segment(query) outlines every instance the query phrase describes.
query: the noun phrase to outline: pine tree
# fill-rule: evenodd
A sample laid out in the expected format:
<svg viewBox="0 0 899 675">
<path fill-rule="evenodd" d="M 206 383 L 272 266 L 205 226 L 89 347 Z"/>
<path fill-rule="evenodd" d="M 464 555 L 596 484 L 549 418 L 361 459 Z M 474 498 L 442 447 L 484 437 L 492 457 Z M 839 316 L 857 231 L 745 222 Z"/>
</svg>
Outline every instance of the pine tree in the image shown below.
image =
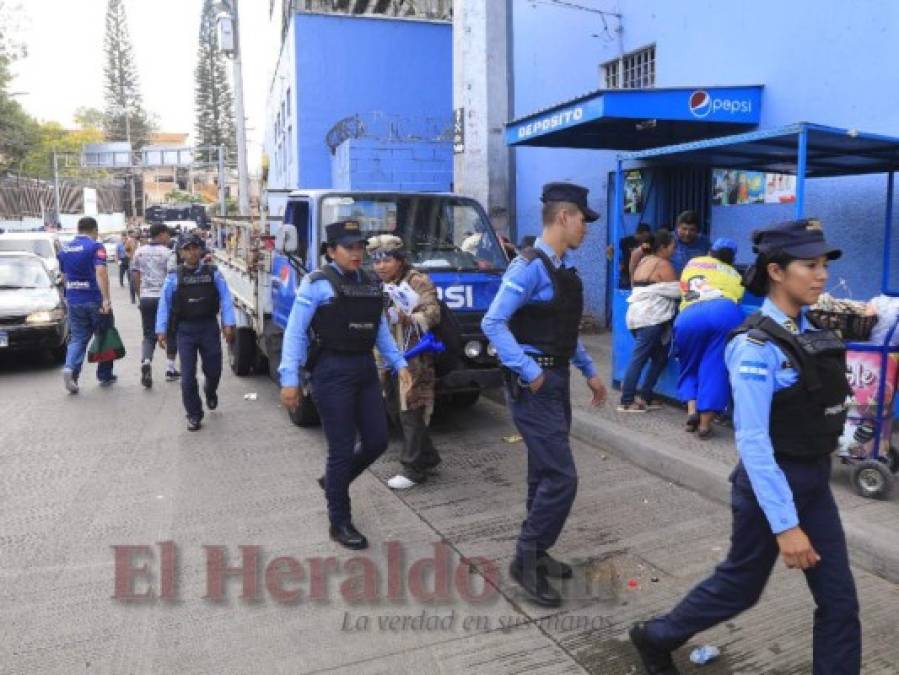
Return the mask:
<svg viewBox="0 0 899 675">
<path fill-rule="evenodd" d="M 204 0 L 200 23 L 198 57 L 195 73 L 196 145 L 210 147 L 197 154 L 200 161 L 217 161 L 217 151 L 210 149 L 214 146 L 224 145 L 226 157 L 236 157 L 236 131 L 233 104 L 233 98 L 227 74 L 225 59 L 217 44 L 215 16 L 212 0 Z"/>
<path fill-rule="evenodd" d="M 108 0 L 106 19 L 106 31 L 104 43 L 105 57 L 104 71 L 106 108 L 104 114 L 104 128 L 108 141 L 125 141 L 127 136 L 125 109 L 129 119 L 132 148 L 136 149 L 145 145 L 152 130 L 152 124 L 143 106 L 139 85 L 138 75 L 132 49 L 123 0 Z"/>
</svg>

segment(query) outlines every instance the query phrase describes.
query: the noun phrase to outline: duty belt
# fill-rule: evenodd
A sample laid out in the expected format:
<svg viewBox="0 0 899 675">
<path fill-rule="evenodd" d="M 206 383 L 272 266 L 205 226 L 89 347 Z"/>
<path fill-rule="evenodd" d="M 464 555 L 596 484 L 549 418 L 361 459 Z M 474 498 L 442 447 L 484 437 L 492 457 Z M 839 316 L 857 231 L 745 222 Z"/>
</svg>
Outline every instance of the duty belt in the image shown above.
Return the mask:
<svg viewBox="0 0 899 675">
<path fill-rule="evenodd" d="M 532 354 L 530 355 L 541 368 L 550 369 L 564 367 L 568 367 L 569 363 L 567 359 L 564 359 L 550 355 L 538 354 L 540 355 Z"/>
</svg>

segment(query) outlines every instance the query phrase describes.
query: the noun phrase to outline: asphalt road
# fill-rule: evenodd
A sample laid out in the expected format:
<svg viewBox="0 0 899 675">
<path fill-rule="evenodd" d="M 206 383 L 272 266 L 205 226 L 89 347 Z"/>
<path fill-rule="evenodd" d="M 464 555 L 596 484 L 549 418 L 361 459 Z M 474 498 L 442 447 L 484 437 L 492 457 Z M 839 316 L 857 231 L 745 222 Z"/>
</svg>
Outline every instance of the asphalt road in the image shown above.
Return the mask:
<svg viewBox="0 0 899 675">
<path fill-rule="evenodd" d="M 623 636 L 632 621 L 667 609 L 724 555 L 730 534 L 728 509 L 593 447 L 574 443 L 581 478 L 578 499 L 555 554 L 576 563 L 576 577 L 563 588 L 568 600 L 559 611 L 541 610 L 524 599 L 505 573 L 523 511 L 525 454 L 501 407 L 487 402 L 437 419 L 433 437 L 445 460 L 438 477 L 411 491 L 396 495 L 383 484 L 396 470 L 396 445 L 352 487 L 355 522 L 373 544 L 364 555 L 353 555 L 328 541 L 325 503 L 315 480 L 322 470 L 325 450 L 321 431 L 293 428 L 279 404 L 277 389 L 267 378 L 223 376 L 219 410 L 207 414 L 202 432 L 187 432 L 177 384 L 164 382 L 162 353 L 156 355 L 154 388 L 145 391 L 139 384 L 139 315 L 116 286 L 113 306 L 130 355 L 116 365 L 120 382 L 108 389 L 97 388 L 88 369 L 77 397 L 64 392 L 59 365 L 17 356 L 0 356 L 0 672 L 9 673 L 270 673 L 636 673 L 636 660 Z M 779 568 L 759 606 L 698 638 L 689 647 L 710 642 L 723 650 L 719 661 L 701 668 L 689 664 L 687 647 L 677 657 L 684 673 L 811 673 L 811 600 L 801 574 Z M 899 673 L 899 588 L 856 569 L 863 611 L 865 673 Z M 239 566 L 242 552 L 245 570 L 255 560 L 256 574 L 219 575 L 215 556 L 221 551 L 223 565 Z M 127 570 L 146 565 L 150 575 L 137 571 L 129 588 Z M 150 599 L 126 599 L 152 588 Z"/>
</svg>

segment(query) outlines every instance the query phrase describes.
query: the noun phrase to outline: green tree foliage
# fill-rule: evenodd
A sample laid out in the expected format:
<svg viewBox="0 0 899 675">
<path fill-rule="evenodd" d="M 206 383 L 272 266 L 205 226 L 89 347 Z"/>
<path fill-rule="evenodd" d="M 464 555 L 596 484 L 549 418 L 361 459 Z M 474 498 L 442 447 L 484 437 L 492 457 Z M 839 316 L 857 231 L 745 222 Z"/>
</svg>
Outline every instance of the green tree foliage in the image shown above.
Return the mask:
<svg viewBox="0 0 899 675">
<path fill-rule="evenodd" d="M 85 126 L 79 122 L 80 129 L 67 131 L 60 123 L 50 121 L 37 125 L 34 138 L 20 166 L 20 173 L 27 176 L 48 179 L 53 177 L 53 152 L 74 154 L 81 153 L 84 144 L 103 142 L 104 132 L 97 126 Z M 78 175 L 87 176 L 95 176 L 106 175 L 102 170 L 92 171 L 81 170 Z M 61 172 L 65 173 L 64 164 L 60 163 Z"/>
<path fill-rule="evenodd" d="M 105 82 L 104 91 L 106 103 L 104 124 L 107 140 L 114 141 L 123 141 L 127 139 L 126 109 L 130 130 L 132 147 L 138 149 L 147 143 L 149 134 L 153 131 L 153 124 L 143 107 L 140 91 L 138 74 L 134 58 L 123 0 L 108 0 L 106 19 L 106 30 L 104 44 L 105 55 L 104 74 Z"/>
<path fill-rule="evenodd" d="M 21 7 L 12 5 L 0 0 L 0 171 L 17 170 L 34 140 L 37 130 L 37 125 L 10 93 L 9 88 L 12 77 L 11 67 L 15 60 L 25 56 L 25 48 L 16 39 L 18 20 L 21 13 Z"/>
<path fill-rule="evenodd" d="M 236 156 L 236 131 L 233 106 L 233 98 L 227 75 L 227 70 L 224 56 L 217 46 L 215 18 L 216 14 L 212 0 L 204 0 L 200 23 L 198 57 L 195 72 L 196 145 L 201 146 L 214 146 L 225 145 L 227 158 Z M 216 161 L 217 157 L 215 151 L 200 152 L 198 158 L 201 161 Z"/>
</svg>

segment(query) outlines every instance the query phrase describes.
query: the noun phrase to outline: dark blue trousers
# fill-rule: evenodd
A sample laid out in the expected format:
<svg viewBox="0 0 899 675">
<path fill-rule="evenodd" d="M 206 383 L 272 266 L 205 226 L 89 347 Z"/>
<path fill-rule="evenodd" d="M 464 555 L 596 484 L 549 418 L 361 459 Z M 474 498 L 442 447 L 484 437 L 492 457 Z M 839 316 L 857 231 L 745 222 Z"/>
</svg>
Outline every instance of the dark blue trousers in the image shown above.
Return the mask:
<svg viewBox="0 0 899 675">
<path fill-rule="evenodd" d="M 222 371 L 222 353 L 219 326 L 216 318 L 179 321 L 176 330 L 178 351 L 181 359 L 181 387 L 183 404 L 188 417 L 203 417 L 203 408 L 199 393 L 196 375 L 198 354 L 202 361 L 202 371 L 204 375 L 204 392 L 209 393 L 216 393 Z"/>
<path fill-rule="evenodd" d="M 813 675 L 852 675 L 860 672 L 861 648 L 859 609 L 854 582 L 849 566 L 846 543 L 838 511 L 829 486 L 830 457 L 810 462 L 778 460 L 792 490 L 802 528 L 821 558 L 817 566 L 805 571 L 806 580 L 816 604 L 813 633 Z M 670 613 L 649 622 L 649 636 L 658 645 L 671 650 L 678 648 L 695 634 L 728 620 L 753 606 L 758 600 L 779 557 L 779 549 L 768 522 L 756 499 L 745 470 L 741 463 L 731 476 L 733 523 L 731 547 L 726 560 L 720 564 L 712 575 L 693 589 Z"/>
<path fill-rule="evenodd" d="M 621 396 L 621 404 L 628 404 L 633 403 L 637 394 L 648 403 L 654 400 L 654 388 L 666 366 L 669 358 L 670 344 L 662 342 L 665 335 L 670 329 L 670 321 L 659 324 L 636 329 L 631 331 L 635 339 L 635 343 L 629 364 L 622 381 Z M 651 362 L 641 386 L 639 384 L 640 376 L 647 362 Z"/>
<path fill-rule="evenodd" d="M 312 369 L 313 395 L 324 429 L 328 445 L 325 489 L 331 526 L 340 526 L 351 522 L 350 484 L 387 450 L 389 440 L 385 405 L 373 353 L 357 354 L 346 354 L 324 351 Z M 357 452 L 356 447 L 357 437 L 362 441 Z"/>
<path fill-rule="evenodd" d="M 553 546 L 561 533 L 575 498 L 578 478 L 569 442 L 571 415 L 569 368 L 544 369 L 545 382 L 536 395 L 517 383 L 517 378 L 507 385 L 507 399 L 515 425 L 525 441 L 528 453 L 526 517 L 522 524 L 516 551 L 517 557 L 523 562 Z"/>
</svg>

